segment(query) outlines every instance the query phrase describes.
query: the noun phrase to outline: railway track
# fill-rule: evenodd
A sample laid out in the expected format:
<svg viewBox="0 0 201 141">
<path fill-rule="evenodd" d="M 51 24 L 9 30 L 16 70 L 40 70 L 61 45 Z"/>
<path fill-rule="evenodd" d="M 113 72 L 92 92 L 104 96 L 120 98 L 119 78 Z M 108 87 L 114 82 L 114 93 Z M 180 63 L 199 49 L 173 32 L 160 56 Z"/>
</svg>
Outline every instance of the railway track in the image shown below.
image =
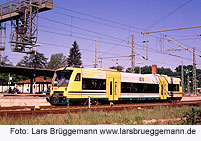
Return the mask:
<svg viewBox="0 0 201 141">
<path fill-rule="evenodd" d="M 0 107 L 0 116 L 18 116 L 31 115 L 38 116 L 36 115 L 55 114 L 64 114 L 68 112 L 69 109 L 71 113 L 81 112 L 85 112 L 88 110 L 89 110 L 87 106 L 69 106 L 69 108 L 66 106 L 42 106 L 41 105 L 40 110 L 35 110 L 33 106 L 25 106 L 21 107 Z M 152 108 L 155 106 L 177 107 L 180 107 L 185 105 L 192 106 L 201 106 L 201 100 L 197 100 L 195 101 L 180 101 L 172 103 L 161 102 L 149 103 L 141 103 L 123 104 L 114 104 L 113 106 L 107 105 L 92 105 L 90 109 L 92 111 L 107 111 L 105 112 L 114 111 L 119 111 L 124 109 L 128 110 L 137 109 L 141 109 Z"/>
</svg>

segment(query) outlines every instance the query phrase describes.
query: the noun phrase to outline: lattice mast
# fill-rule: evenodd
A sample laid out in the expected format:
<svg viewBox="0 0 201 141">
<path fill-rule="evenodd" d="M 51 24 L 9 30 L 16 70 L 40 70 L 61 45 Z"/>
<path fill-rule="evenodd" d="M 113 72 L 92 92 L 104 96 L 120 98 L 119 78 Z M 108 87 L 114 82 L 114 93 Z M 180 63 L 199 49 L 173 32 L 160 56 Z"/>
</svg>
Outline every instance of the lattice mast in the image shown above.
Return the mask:
<svg viewBox="0 0 201 141">
<path fill-rule="evenodd" d="M 197 95 L 197 85 L 196 72 L 196 64 L 195 51 L 195 47 L 193 47 L 193 94 L 196 95 Z"/>
<path fill-rule="evenodd" d="M 132 38 L 131 45 L 131 72 L 134 73 L 135 73 L 135 53 L 134 40 L 134 34 L 132 34 L 131 37 Z"/>
</svg>

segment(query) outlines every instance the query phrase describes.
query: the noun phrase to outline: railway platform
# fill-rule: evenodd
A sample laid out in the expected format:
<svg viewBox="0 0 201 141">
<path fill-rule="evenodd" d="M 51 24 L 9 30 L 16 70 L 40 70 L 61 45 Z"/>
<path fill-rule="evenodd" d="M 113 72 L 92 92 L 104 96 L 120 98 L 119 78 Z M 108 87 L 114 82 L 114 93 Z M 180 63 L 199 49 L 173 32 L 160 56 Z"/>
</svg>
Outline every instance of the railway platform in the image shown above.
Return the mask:
<svg viewBox="0 0 201 141">
<path fill-rule="evenodd" d="M 201 100 L 201 95 L 193 96 L 195 95 L 184 95 L 181 100 L 182 101 L 190 101 L 197 100 Z"/>
<path fill-rule="evenodd" d="M 0 94 L 0 107 L 4 107 L 21 106 L 33 106 L 37 105 L 42 106 L 47 106 L 51 105 L 46 101 L 46 95 L 44 94 Z"/>
<path fill-rule="evenodd" d="M 8 93 L 6 94 L 0 93 L 0 107 L 5 107 L 22 106 L 33 106 L 37 105 L 42 106 L 47 106 L 51 105 L 46 101 L 46 95 L 44 94 L 8 94 Z M 186 101 L 201 100 L 201 95 L 196 96 L 188 95 L 184 95 L 181 101 Z"/>
</svg>

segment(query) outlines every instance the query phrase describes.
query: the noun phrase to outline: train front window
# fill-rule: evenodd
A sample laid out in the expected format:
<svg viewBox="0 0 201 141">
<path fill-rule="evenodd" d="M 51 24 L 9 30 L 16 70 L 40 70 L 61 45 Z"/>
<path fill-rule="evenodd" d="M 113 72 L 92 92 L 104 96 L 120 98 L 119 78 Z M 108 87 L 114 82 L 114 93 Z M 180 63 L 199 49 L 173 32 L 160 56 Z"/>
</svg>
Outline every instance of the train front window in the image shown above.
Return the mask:
<svg viewBox="0 0 201 141">
<path fill-rule="evenodd" d="M 55 80 L 53 82 L 53 86 L 64 87 L 68 86 L 68 83 L 70 78 L 73 71 L 71 70 L 59 70 L 61 71 L 56 71 L 56 73 L 53 80 Z"/>
</svg>

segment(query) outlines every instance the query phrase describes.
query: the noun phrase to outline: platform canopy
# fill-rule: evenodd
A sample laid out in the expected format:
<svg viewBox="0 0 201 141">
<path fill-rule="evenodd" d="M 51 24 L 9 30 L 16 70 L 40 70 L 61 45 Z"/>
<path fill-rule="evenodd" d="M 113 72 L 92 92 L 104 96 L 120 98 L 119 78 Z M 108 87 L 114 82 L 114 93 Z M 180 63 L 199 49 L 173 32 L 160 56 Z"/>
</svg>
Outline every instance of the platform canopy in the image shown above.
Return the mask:
<svg viewBox="0 0 201 141">
<path fill-rule="evenodd" d="M 12 66 L 8 66 L 0 65 L 0 73 L 5 73 L 16 74 L 29 77 L 33 77 L 34 69 L 35 68 L 26 67 Z M 55 70 L 50 69 L 46 69 L 36 68 L 36 76 L 42 76 L 53 77 L 54 72 Z"/>
</svg>

